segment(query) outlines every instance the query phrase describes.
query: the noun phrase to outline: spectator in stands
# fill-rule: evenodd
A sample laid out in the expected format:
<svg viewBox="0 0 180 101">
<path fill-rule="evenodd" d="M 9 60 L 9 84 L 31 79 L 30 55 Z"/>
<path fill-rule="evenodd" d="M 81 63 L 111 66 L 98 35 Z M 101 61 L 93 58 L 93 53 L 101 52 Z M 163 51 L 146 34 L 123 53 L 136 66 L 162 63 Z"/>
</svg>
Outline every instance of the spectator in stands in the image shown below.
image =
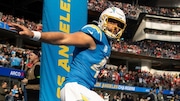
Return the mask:
<svg viewBox="0 0 180 101">
<path fill-rule="evenodd" d="M 114 70 L 112 76 L 112 80 L 113 84 L 119 84 L 120 78 L 120 76 L 118 72 L 116 71 L 118 70 Z"/>
<path fill-rule="evenodd" d="M 175 97 L 174 101 L 180 101 L 179 95 L 176 94 Z"/>
<path fill-rule="evenodd" d="M 98 91 L 97 94 L 101 96 L 99 97 L 103 97 L 101 98 L 105 97 L 103 95 L 103 91 Z"/>
<path fill-rule="evenodd" d="M 142 95 L 140 99 L 140 101 L 147 101 L 146 96 L 144 95 Z"/>
<path fill-rule="evenodd" d="M 33 50 L 30 54 L 30 59 L 31 65 L 29 65 L 29 66 L 25 68 L 26 74 L 26 79 L 25 77 L 22 81 L 22 83 L 26 84 L 27 98 L 28 101 L 39 101 L 39 91 L 40 75 L 40 52 L 37 50 Z"/>
<path fill-rule="evenodd" d="M 128 101 L 134 101 L 133 98 L 133 96 L 132 95 L 128 95 L 127 100 Z"/>
<path fill-rule="evenodd" d="M 157 100 L 156 89 L 154 88 L 152 89 L 151 89 L 147 97 L 147 100 L 150 101 L 159 101 Z"/>
<path fill-rule="evenodd" d="M 120 98 L 120 94 L 118 93 L 114 95 L 111 101 L 121 101 Z"/>
<path fill-rule="evenodd" d="M 121 100 L 122 101 L 127 101 L 127 95 L 125 94 L 123 94 L 123 96 Z"/>
<path fill-rule="evenodd" d="M 12 68 L 19 69 L 21 69 L 22 58 L 18 57 L 20 56 L 15 53 L 12 53 L 12 57 L 10 59 L 10 63 Z"/>
<path fill-rule="evenodd" d="M 104 101 L 109 101 L 110 97 L 110 94 L 106 93 L 104 95 Z"/>
<path fill-rule="evenodd" d="M 8 92 L 5 97 L 5 101 L 14 101 L 14 97 L 11 90 L 9 91 Z"/>
<path fill-rule="evenodd" d="M 14 96 L 16 96 L 14 95 L 18 93 L 18 87 L 16 83 L 15 86 L 14 84 L 12 89 L 11 89 L 13 97 Z"/>
<path fill-rule="evenodd" d="M 117 95 L 114 95 L 112 101 L 117 101 Z"/>
<path fill-rule="evenodd" d="M 124 12 L 120 9 L 115 7 L 111 7 L 103 11 L 100 17 L 99 21 L 98 26 L 91 24 L 85 25 L 80 31 L 70 34 L 68 34 L 60 32 L 37 32 L 31 31 L 27 28 L 18 24 L 10 24 L 11 28 L 20 29 L 18 33 L 21 35 L 28 36 L 26 37 L 32 38 L 37 41 L 38 40 L 49 43 L 57 45 L 71 45 L 76 46 L 73 55 L 73 60 L 70 65 L 71 69 L 68 73 L 64 82 L 62 86 L 61 93 L 60 91 L 62 101 L 75 101 L 80 100 L 78 101 L 85 99 L 91 101 L 103 101 L 103 99 L 95 92 L 91 90 L 94 86 L 95 85 L 98 74 L 102 68 L 103 68 L 110 56 L 111 50 L 111 46 L 110 41 L 116 40 L 116 39 L 120 38 L 125 29 L 126 25 L 126 20 Z"/>
<path fill-rule="evenodd" d="M 14 101 L 23 101 L 23 97 L 24 99 L 23 94 L 24 96 L 22 89 L 20 87 L 15 89 L 17 89 L 17 91 L 14 95 L 13 98 L 14 96 Z"/>
<path fill-rule="evenodd" d="M 4 66 L 4 67 L 8 66 L 9 62 L 8 61 L 8 57 L 7 56 L 9 55 L 5 55 L 4 52 L 1 52 L 0 57 L 0 66 Z"/>
<path fill-rule="evenodd" d="M 18 96 L 16 98 L 17 101 L 23 101 L 24 99 L 24 92 L 20 86 L 18 89 Z"/>
<path fill-rule="evenodd" d="M 173 94 L 170 100 L 171 101 L 175 101 L 175 96 Z"/>
<path fill-rule="evenodd" d="M 6 95 L 8 91 L 7 86 L 7 82 L 5 81 L 3 81 L 0 87 L 0 101 L 5 101 L 5 95 Z"/>
<path fill-rule="evenodd" d="M 161 90 L 158 92 L 158 96 L 157 94 L 158 101 L 164 101 L 164 96 L 162 91 Z"/>
</svg>

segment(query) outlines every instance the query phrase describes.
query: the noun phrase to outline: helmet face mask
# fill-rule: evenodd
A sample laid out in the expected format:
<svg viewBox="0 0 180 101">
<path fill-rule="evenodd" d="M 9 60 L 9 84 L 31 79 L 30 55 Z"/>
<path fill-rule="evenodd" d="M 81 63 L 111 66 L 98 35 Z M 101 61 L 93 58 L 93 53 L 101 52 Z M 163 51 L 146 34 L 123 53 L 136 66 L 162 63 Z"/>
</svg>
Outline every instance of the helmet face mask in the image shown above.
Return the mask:
<svg viewBox="0 0 180 101">
<path fill-rule="evenodd" d="M 124 12 L 120 9 L 115 7 L 110 7 L 112 8 L 108 8 L 101 13 L 99 20 L 99 26 L 105 33 L 108 37 L 108 38 L 113 39 L 119 39 L 124 31 L 126 27 L 126 21 Z M 117 26 L 113 27 L 115 28 L 109 27 L 108 23 L 117 23 Z"/>
</svg>

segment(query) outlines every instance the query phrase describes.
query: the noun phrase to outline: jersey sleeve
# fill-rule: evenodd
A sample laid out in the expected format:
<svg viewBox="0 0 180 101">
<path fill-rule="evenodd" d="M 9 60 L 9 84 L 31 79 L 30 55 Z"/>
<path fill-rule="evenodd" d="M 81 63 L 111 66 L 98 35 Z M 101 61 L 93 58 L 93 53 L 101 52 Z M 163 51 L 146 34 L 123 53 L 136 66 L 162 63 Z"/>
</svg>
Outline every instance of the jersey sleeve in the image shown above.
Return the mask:
<svg viewBox="0 0 180 101">
<path fill-rule="evenodd" d="M 103 34 L 101 30 L 98 26 L 91 24 L 87 24 L 89 25 L 85 25 L 81 30 L 83 32 L 90 35 L 95 39 L 96 39 L 96 40 L 101 42 L 102 40 L 102 36 L 103 38 L 102 34 Z"/>
</svg>

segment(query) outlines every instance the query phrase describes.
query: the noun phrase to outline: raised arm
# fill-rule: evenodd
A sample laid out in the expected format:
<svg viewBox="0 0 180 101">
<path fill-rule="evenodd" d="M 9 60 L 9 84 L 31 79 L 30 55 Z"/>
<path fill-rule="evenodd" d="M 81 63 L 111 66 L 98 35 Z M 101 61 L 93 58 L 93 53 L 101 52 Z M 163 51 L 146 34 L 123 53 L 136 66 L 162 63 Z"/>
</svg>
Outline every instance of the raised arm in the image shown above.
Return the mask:
<svg viewBox="0 0 180 101">
<path fill-rule="evenodd" d="M 22 36 L 24 36 L 28 38 L 33 38 L 35 34 L 40 34 L 40 38 L 39 41 L 51 44 L 58 45 L 71 45 L 79 47 L 86 47 L 91 49 L 95 49 L 96 47 L 96 45 L 92 37 L 82 32 L 69 33 L 57 32 L 35 32 L 35 33 L 24 26 L 18 24 L 12 23 L 10 24 L 9 24 L 12 28 L 10 29 L 18 31 L 18 34 Z"/>
</svg>

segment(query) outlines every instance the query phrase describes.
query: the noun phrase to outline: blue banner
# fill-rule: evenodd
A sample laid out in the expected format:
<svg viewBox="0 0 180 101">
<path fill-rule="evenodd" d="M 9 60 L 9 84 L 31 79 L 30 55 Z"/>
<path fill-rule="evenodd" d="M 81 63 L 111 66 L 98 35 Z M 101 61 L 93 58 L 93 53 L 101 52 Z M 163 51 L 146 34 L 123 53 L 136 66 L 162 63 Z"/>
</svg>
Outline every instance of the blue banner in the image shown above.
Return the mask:
<svg viewBox="0 0 180 101">
<path fill-rule="evenodd" d="M 66 46 L 60 45 L 60 46 L 48 44 L 46 43 L 42 43 L 42 54 L 41 69 L 40 90 L 40 101 L 60 101 L 60 88 L 65 79 L 66 74 L 70 71 L 70 67 L 69 65 L 71 61 L 72 57 L 72 53 L 74 48 L 73 46 Z M 43 32 L 52 31 L 58 31 L 62 32 L 69 33 L 77 31 L 83 26 L 87 23 L 87 0 L 83 0 L 79 1 L 75 0 L 44 0 L 43 9 L 43 17 L 42 21 L 43 25 Z"/>
<path fill-rule="evenodd" d="M 24 77 L 24 71 L 16 69 L 3 67 L 0 67 L 0 76 L 11 77 L 12 78 L 23 79 Z"/>
<path fill-rule="evenodd" d="M 6 23 L 2 22 L 0 22 L 0 28 L 6 29 L 9 30 L 10 29 L 8 25 Z"/>
<path fill-rule="evenodd" d="M 152 88 L 139 87 L 135 86 L 120 85 L 115 84 L 111 84 L 107 83 L 98 82 L 95 84 L 95 88 L 99 88 L 108 89 L 115 90 L 128 91 L 135 92 L 140 93 L 138 92 L 143 93 L 149 93 Z M 175 93 L 173 91 L 167 90 L 163 90 L 163 94 L 169 95 L 173 95 Z M 158 93 L 159 92 L 157 88 L 156 93 Z"/>
</svg>

